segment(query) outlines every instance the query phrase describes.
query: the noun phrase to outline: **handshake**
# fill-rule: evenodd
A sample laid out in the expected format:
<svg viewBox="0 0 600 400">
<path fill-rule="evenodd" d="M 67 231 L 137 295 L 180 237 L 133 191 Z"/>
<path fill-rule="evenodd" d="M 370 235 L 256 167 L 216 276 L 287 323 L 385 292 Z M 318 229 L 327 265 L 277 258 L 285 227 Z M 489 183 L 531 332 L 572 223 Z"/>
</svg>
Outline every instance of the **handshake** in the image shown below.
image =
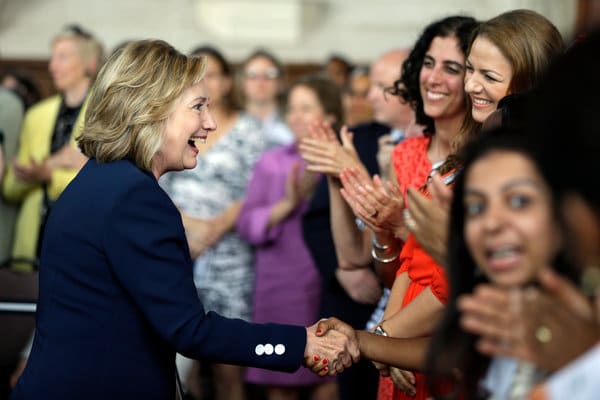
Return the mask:
<svg viewBox="0 0 600 400">
<path fill-rule="evenodd" d="M 332 376 L 340 373 L 360 360 L 360 350 L 358 337 L 354 329 L 349 325 L 335 318 L 329 318 L 327 319 L 322 319 L 313 325 L 307 328 L 307 342 L 304 357 L 304 366 L 310 369 L 319 376 L 332 375 Z"/>
</svg>

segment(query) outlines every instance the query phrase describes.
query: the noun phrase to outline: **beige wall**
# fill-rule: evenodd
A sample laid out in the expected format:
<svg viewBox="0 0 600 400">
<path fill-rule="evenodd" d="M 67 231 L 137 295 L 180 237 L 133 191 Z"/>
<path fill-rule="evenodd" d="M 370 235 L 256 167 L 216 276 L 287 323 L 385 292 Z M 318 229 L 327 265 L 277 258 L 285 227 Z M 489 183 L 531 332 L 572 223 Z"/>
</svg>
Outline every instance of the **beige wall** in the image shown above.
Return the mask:
<svg viewBox="0 0 600 400">
<path fill-rule="evenodd" d="M 287 63 L 320 62 L 332 51 L 338 52 L 357 62 L 368 62 L 385 50 L 397 46 L 410 46 L 424 26 L 433 19 L 455 13 L 467 13 L 481 19 L 488 18 L 508 9 L 519 8 L 530 8 L 540 12 L 552 20 L 566 37 L 573 31 L 576 14 L 576 0 L 365 0 L 360 2 L 352 0 L 82 0 L 0 0 L 0 57 L 7 59 L 46 59 L 49 54 L 49 40 L 63 26 L 72 22 L 80 23 L 99 36 L 108 50 L 127 39 L 151 37 L 165 39 L 184 52 L 198 44 L 209 43 L 219 46 L 232 61 L 239 61 L 254 48 L 262 45 L 272 50 Z"/>
</svg>

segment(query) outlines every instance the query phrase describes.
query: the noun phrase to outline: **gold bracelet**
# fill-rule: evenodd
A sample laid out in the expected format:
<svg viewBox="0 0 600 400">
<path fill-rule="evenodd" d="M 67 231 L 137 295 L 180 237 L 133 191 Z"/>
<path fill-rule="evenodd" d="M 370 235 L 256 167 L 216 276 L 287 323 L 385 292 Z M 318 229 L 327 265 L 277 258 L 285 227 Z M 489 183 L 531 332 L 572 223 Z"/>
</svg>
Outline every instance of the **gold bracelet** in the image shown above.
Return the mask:
<svg viewBox="0 0 600 400">
<path fill-rule="evenodd" d="M 387 258 L 380 258 L 376 253 L 375 249 L 374 247 L 371 251 L 371 253 L 372 259 L 378 262 L 385 263 L 389 263 L 396 260 L 399 256 L 399 253 L 391 257 Z"/>
</svg>

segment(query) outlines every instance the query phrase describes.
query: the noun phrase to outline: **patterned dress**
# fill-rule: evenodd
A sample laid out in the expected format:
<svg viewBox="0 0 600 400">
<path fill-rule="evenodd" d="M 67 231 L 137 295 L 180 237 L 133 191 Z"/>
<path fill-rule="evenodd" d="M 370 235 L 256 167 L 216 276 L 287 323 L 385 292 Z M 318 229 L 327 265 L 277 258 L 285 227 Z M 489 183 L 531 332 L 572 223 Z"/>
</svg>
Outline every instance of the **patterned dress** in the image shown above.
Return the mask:
<svg viewBox="0 0 600 400">
<path fill-rule="evenodd" d="M 212 218 L 220 214 L 233 203 L 244 198 L 247 185 L 255 162 L 266 149 L 267 145 L 258 122 L 248 115 L 242 114 L 231 130 L 220 138 L 204 155 L 198 155 L 198 163 L 195 169 L 169 173 L 161 177 L 160 184 L 170 196 L 178 208 L 191 217 L 202 219 Z M 207 311 L 215 311 L 224 316 L 249 320 L 252 316 L 251 310 L 254 274 L 252 248 L 233 230 L 224 235 L 222 239 L 195 260 L 194 271 L 194 279 L 198 294 Z"/>
</svg>

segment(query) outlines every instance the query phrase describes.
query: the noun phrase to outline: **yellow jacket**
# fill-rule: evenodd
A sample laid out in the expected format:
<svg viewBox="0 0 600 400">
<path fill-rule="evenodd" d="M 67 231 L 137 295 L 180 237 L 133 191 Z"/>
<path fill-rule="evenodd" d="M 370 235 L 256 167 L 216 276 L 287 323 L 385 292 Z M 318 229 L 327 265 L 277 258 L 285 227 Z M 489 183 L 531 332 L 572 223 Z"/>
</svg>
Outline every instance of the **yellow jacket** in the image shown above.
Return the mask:
<svg viewBox="0 0 600 400">
<path fill-rule="evenodd" d="M 12 256 L 35 259 L 39 234 L 41 210 L 43 199 L 43 190 L 42 185 L 20 181 L 15 176 L 11 164 L 7 171 L 2 187 L 3 196 L 7 201 L 21 204 L 15 227 Z M 57 95 L 49 98 L 32 107 L 25 115 L 23 122 L 19 139 L 19 147 L 17 152 L 16 159 L 19 163 L 28 164 L 32 158 L 39 163 L 50 156 L 50 145 L 61 102 L 61 97 Z M 58 168 L 53 170 L 51 182 L 47 186 L 47 190 L 50 200 L 55 201 L 61 193 L 75 176 L 79 170 Z M 82 132 L 86 104 L 84 103 L 71 134 L 71 144 L 76 147 L 75 138 Z M 29 266 L 19 265 L 13 265 L 17 269 L 27 269 Z"/>
</svg>

